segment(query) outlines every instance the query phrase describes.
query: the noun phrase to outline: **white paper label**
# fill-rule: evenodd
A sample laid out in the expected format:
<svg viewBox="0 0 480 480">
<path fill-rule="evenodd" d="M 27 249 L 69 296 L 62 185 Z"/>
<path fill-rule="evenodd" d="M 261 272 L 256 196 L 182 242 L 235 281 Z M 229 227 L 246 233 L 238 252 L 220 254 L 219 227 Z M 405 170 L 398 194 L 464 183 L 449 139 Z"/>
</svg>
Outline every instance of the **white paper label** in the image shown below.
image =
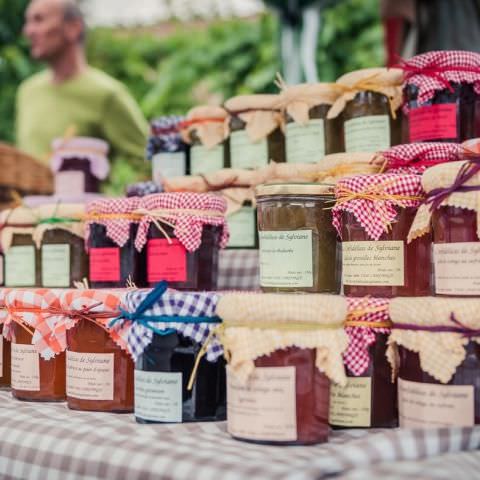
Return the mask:
<svg viewBox="0 0 480 480">
<path fill-rule="evenodd" d="M 135 416 L 145 420 L 164 422 L 178 423 L 182 422 L 182 406 L 183 402 L 182 389 L 182 373 L 178 372 L 151 372 L 135 370 Z"/>
<path fill-rule="evenodd" d="M 162 179 L 180 176 L 184 176 L 186 173 L 186 153 L 182 151 L 180 152 L 163 152 L 155 154 L 152 159 L 152 174 L 153 180 L 157 183 L 161 183 Z"/>
<path fill-rule="evenodd" d="M 387 286 L 404 286 L 404 241 L 354 241 L 352 242 L 342 242 L 342 272 L 344 285 Z"/>
<path fill-rule="evenodd" d="M 433 246 L 435 285 L 435 292 L 438 294 L 451 295 L 480 295 L 480 242 L 458 242 L 460 243 L 434 244 Z"/>
<path fill-rule="evenodd" d="M 82 353 L 66 351 L 66 388 L 67 396 L 80 399 L 91 400 L 113 400 L 114 396 L 114 354 Z"/>
<path fill-rule="evenodd" d="M 85 175 L 83 171 L 60 171 L 55 174 L 55 195 L 62 195 L 71 197 L 74 196 L 79 196 L 85 194 Z"/>
<path fill-rule="evenodd" d="M 16 390 L 36 391 L 40 391 L 40 369 L 39 367 L 40 357 L 35 346 L 12 343 L 11 346 L 11 380 L 12 388 Z"/>
<path fill-rule="evenodd" d="M 345 152 L 374 152 L 390 148 L 390 121 L 388 115 L 373 115 L 371 116 L 364 116 L 355 118 L 345 121 L 344 125 L 345 135 Z"/>
<path fill-rule="evenodd" d="M 267 231 L 259 232 L 260 281 L 261 286 L 266 287 L 313 287 L 313 275 L 312 230 L 298 230 L 296 231 Z"/>
<path fill-rule="evenodd" d="M 12 246 L 6 254 L 5 267 L 5 282 L 7 287 L 31 287 L 36 285 L 35 246 Z"/>
<path fill-rule="evenodd" d="M 245 130 L 231 132 L 230 143 L 231 167 L 241 169 L 253 169 L 263 167 L 267 165 L 269 160 L 268 155 L 268 144 L 266 138 L 257 142 L 253 142 L 247 134 Z"/>
<path fill-rule="evenodd" d="M 257 228 L 256 223 L 255 210 L 253 207 L 245 206 L 238 211 L 227 217 L 230 234 L 230 238 L 227 247 L 255 247 L 255 237 Z"/>
<path fill-rule="evenodd" d="M 310 119 L 307 125 L 301 125 L 295 122 L 288 123 L 286 127 L 286 157 L 288 163 L 315 163 L 323 159 L 325 155 L 325 144 L 324 119 Z"/>
<path fill-rule="evenodd" d="M 42 247 L 42 286 L 47 287 L 70 287 L 70 245 L 66 244 L 44 244 Z"/>
<path fill-rule="evenodd" d="M 297 440 L 296 404 L 295 366 L 287 367 L 260 367 L 255 369 L 246 386 L 239 382 L 231 371 L 227 367 L 227 429 L 230 434 L 240 438 L 268 441 L 293 441 Z"/>
<path fill-rule="evenodd" d="M 470 427 L 474 425 L 474 385 L 461 386 L 453 385 L 442 385 L 414 382 L 398 379 L 399 421 L 400 427 L 407 428 Z"/>
<path fill-rule="evenodd" d="M 349 377 L 347 385 L 344 387 L 332 383 L 330 387 L 330 404 L 329 423 L 336 426 L 355 427 L 370 427 L 371 423 L 371 377 Z"/>
<path fill-rule="evenodd" d="M 190 171 L 191 175 L 195 175 L 206 174 L 220 170 L 224 167 L 224 146 L 221 144 L 209 149 L 202 145 L 196 145 L 191 148 L 190 155 Z"/>
</svg>

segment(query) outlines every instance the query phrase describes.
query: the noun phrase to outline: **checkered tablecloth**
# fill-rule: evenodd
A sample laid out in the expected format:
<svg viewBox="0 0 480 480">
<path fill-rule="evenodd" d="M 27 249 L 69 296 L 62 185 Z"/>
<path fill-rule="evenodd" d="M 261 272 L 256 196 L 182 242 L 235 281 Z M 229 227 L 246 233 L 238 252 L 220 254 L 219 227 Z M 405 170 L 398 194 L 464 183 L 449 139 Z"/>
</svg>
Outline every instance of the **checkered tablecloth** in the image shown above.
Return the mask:
<svg viewBox="0 0 480 480">
<path fill-rule="evenodd" d="M 259 257 L 258 250 L 236 249 L 230 250 L 220 250 L 219 267 L 218 290 L 259 290 L 260 286 L 259 279 Z"/>
<path fill-rule="evenodd" d="M 309 447 L 270 447 L 235 441 L 225 432 L 225 423 L 207 423 L 168 425 L 139 425 L 130 414 L 112 414 L 70 411 L 64 404 L 30 403 L 16 401 L 6 392 L 0 392 L 0 478 L 31 480 L 91 480 L 95 479 L 122 480 L 313 480 L 333 477 L 338 478 L 383 480 L 392 478 L 405 479 L 409 478 L 471 480 L 478 477 L 480 462 L 480 427 L 473 429 L 447 429 L 423 431 L 405 430 L 348 430 L 333 432 L 330 443 Z"/>
</svg>

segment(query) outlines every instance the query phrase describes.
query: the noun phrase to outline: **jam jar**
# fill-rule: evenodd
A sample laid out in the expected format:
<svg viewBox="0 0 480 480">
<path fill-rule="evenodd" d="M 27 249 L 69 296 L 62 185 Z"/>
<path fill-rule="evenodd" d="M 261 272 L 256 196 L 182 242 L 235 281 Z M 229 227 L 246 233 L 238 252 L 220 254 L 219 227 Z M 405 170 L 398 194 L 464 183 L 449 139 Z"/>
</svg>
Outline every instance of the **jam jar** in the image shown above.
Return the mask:
<svg viewBox="0 0 480 480">
<path fill-rule="evenodd" d="M 281 129 L 282 115 L 278 107 L 279 103 L 279 95 L 246 95 L 231 98 L 225 102 L 225 107 L 230 116 L 229 126 L 230 130 L 230 164 L 233 169 L 253 169 L 265 167 L 271 160 L 277 163 L 285 162 L 285 138 Z"/>
<path fill-rule="evenodd" d="M 11 341 L 4 336 L 4 323 L 8 315 L 6 308 L 5 299 L 9 289 L 3 288 L 0 291 L 0 357 L 1 361 L 0 374 L 0 388 L 9 388 L 11 385 Z"/>
<path fill-rule="evenodd" d="M 260 185 L 256 190 L 259 239 L 260 271 L 260 285 L 264 292 L 297 292 L 340 293 L 340 278 L 337 267 L 337 235 L 333 226 L 331 209 L 332 201 L 331 189 L 328 185 L 314 184 L 284 184 Z"/>
<path fill-rule="evenodd" d="M 424 196 L 419 176 L 404 174 L 376 174 L 350 177 L 339 181 L 336 187 L 337 202 L 334 208 L 334 224 L 342 239 L 342 280 L 345 295 L 358 297 L 371 296 L 382 297 L 405 296 L 423 296 L 431 294 L 431 236 L 427 235 L 408 243 L 407 238 L 419 205 Z"/>
<path fill-rule="evenodd" d="M 227 213 L 227 219 L 230 235 L 229 241 L 227 245 L 227 249 L 258 249 L 257 211 L 251 200 L 246 199 L 241 205 L 241 206 L 230 213 Z M 227 196 L 227 204 L 229 200 Z"/>
<path fill-rule="evenodd" d="M 332 119 L 340 117 L 340 134 L 344 152 L 373 152 L 386 149 L 401 142 L 401 113 L 399 109 L 402 102 L 402 71 L 398 69 L 372 68 L 348 73 L 339 78 L 336 83 L 344 92 L 336 101 L 328 113 L 327 118 Z"/>
</svg>

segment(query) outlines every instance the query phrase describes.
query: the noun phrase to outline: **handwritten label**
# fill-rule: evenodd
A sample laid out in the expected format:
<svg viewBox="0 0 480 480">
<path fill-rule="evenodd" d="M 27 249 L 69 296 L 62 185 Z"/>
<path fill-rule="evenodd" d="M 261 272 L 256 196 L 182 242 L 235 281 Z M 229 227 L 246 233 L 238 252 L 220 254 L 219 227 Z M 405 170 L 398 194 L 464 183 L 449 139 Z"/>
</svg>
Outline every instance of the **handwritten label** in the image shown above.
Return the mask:
<svg viewBox="0 0 480 480">
<path fill-rule="evenodd" d="M 223 144 L 208 148 L 202 145 L 196 145 L 191 148 L 190 155 L 190 167 L 191 175 L 200 175 L 218 171 L 224 167 L 224 147 Z"/>
<path fill-rule="evenodd" d="M 5 255 L 5 283 L 7 287 L 30 287 L 35 286 L 36 282 L 35 247 L 33 246 L 12 246 Z"/>
<path fill-rule="evenodd" d="M 150 421 L 166 422 L 177 423 L 182 422 L 182 405 L 183 401 L 182 392 L 182 373 L 172 372 L 151 372 L 135 370 L 135 416 Z"/>
<path fill-rule="evenodd" d="M 89 252 L 89 261 L 90 269 L 89 276 L 91 281 L 100 282 L 119 282 L 121 277 L 120 268 L 120 249 L 116 246 L 111 248 L 91 248 Z"/>
<path fill-rule="evenodd" d="M 163 178 L 169 178 L 186 175 L 186 152 L 181 151 L 179 152 L 162 152 L 155 154 L 152 158 L 152 176 L 154 181 L 161 183 Z"/>
<path fill-rule="evenodd" d="M 255 239 L 257 227 L 256 224 L 255 208 L 247 206 L 244 206 L 238 211 L 230 215 L 227 219 L 230 233 L 230 237 L 228 247 L 255 247 Z"/>
<path fill-rule="evenodd" d="M 91 400 L 113 400 L 114 396 L 114 354 L 82 353 L 67 351 L 66 356 L 66 388 L 67 396 L 80 399 Z"/>
<path fill-rule="evenodd" d="M 480 242 L 458 242 L 460 243 L 436 244 L 433 245 L 434 268 L 435 280 L 435 292 L 438 294 L 463 296 L 461 295 L 480 295 Z"/>
<path fill-rule="evenodd" d="M 40 391 L 40 369 L 39 367 L 40 357 L 35 346 L 30 345 L 11 343 L 11 384 L 13 389 L 17 390 L 36 391 Z"/>
<path fill-rule="evenodd" d="M 148 282 L 152 283 L 164 280 L 174 282 L 185 282 L 187 279 L 187 252 L 185 248 L 178 239 L 171 239 L 171 243 L 166 239 L 150 239 L 147 244 L 147 274 Z"/>
<path fill-rule="evenodd" d="M 62 195 L 70 197 L 83 195 L 85 192 L 85 173 L 82 171 L 60 171 L 55 174 L 54 185 L 55 183 L 55 195 Z"/>
<path fill-rule="evenodd" d="M 245 130 L 231 132 L 230 143 L 231 167 L 241 169 L 251 169 L 263 167 L 267 165 L 269 160 L 268 155 L 268 144 L 266 138 L 257 142 L 253 142 L 247 134 Z"/>
<path fill-rule="evenodd" d="M 259 232 L 260 283 L 264 287 L 313 287 L 313 275 L 312 230 L 298 230 L 296 231 L 267 231 Z"/>
<path fill-rule="evenodd" d="M 351 119 L 344 122 L 345 138 L 345 152 L 373 152 L 387 149 L 391 146 L 390 131 L 390 120 L 388 115 L 372 115 L 370 116 L 364 116 Z"/>
<path fill-rule="evenodd" d="M 457 107 L 455 103 L 452 104 L 443 104 L 424 106 L 410 109 L 409 116 L 409 124 L 410 142 L 432 141 L 443 139 L 456 139 L 457 135 Z"/>
<path fill-rule="evenodd" d="M 66 244 L 44 244 L 42 247 L 42 286 L 47 287 L 70 287 L 70 245 Z"/>
<path fill-rule="evenodd" d="M 247 384 L 243 384 L 239 382 L 229 368 L 227 368 L 227 429 L 230 434 L 237 437 L 254 440 L 273 441 L 293 441 L 297 440 L 296 405 L 295 366 L 287 367 L 260 367 L 255 369 Z"/>
<path fill-rule="evenodd" d="M 388 286 L 404 286 L 404 245 L 403 241 L 354 241 L 354 242 L 342 242 L 342 272 L 344 285 Z"/>
<path fill-rule="evenodd" d="M 442 385 L 414 382 L 398 379 L 399 425 L 404 428 L 449 427 L 471 427 L 475 424 L 474 411 L 474 385 L 461 386 L 453 385 Z"/>
<path fill-rule="evenodd" d="M 349 427 L 371 427 L 371 400 L 372 390 L 370 377 L 349 377 L 347 385 L 344 387 L 332 383 L 330 389 L 330 402 L 329 423 L 333 425 Z"/>
<path fill-rule="evenodd" d="M 301 125 L 295 122 L 288 123 L 286 127 L 286 136 L 285 134 L 287 161 L 289 163 L 315 163 L 323 159 L 325 155 L 325 142 L 324 119 L 312 119 L 305 125 Z"/>
</svg>

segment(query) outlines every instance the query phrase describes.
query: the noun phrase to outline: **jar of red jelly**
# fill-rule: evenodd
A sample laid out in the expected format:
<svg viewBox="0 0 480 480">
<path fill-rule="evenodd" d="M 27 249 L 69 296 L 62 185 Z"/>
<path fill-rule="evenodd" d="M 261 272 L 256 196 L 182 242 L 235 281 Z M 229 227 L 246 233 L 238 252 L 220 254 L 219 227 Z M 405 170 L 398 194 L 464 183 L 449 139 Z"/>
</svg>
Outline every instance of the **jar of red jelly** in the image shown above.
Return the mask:
<svg viewBox="0 0 480 480">
<path fill-rule="evenodd" d="M 347 296 L 361 297 L 366 296 L 390 297 L 397 296 L 423 296 L 431 294 L 431 277 L 430 260 L 431 240 L 429 234 L 408 244 L 407 237 L 418 208 L 424 196 L 420 176 L 405 174 L 378 174 L 353 176 L 340 180 L 335 189 L 336 204 L 333 209 L 333 223 L 342 239 L 342 277 L 344 292 Z"/>
<path fill-rule="evenodd" d="M 110 327 L 110 322 L 120 314 L 119 307 L 127 290 L 70 290 L 61 293 L 61 308 L 65 316 L 66 342 L 66 368 L 67 388 L 66 392 L 68 408 L 76 410 L 98 411 L 124 413 L 133 411 L 133 396 L 134 364 L 127 347 L 127 325 L 116 324 Z"/>
<path fill-rule="evenodd" d="M 425 298 L 401 298 L 393 299 L 390 305 L 390 314 L 393 324 L 387 354 L 398 373 L 399 427 L 412 428 L 471 427 L 480 423 L 480 347 L 478 343 L 480 328 L 480 301 L 476 299 L 462 299 L 427 297 Z"/>
<path fill-rule="evenodd" d="M 110 168 L 108 157 L 109 145 L 104 141 L 96 138 L 86 137 L 74 137 L 70 138 L 59 138 L 55 140 L 52 145 L 53 153 L 51 159 L 51 167 L 55 177 L 55 194 L 64 197 L 80 196 L 86 193 L 98 193 L 100 190 L 100 183 L 107 178 Z"/>
<path fill-rule="evenodd" d="M 397 397 L 397 384 L 392 378 L 392 369 L 386 357 L 387 342 L 390 332 L 391 323 L 388 312 L 389 300 L 369 297 L 363 298 L 347 298 L 348 306 L 348 314 L 345 324 L 345 330 L 349 339 L 348 347 L 343 356 L 347 377 L 347 386 L 332 385 L 330 392 L 330 411 L 329 422 L 332 427 L 349 428 L 389 428 L 398 426 Z"/>
<path fill-rule="evenodd" d="M 65 355 L 57 349 L 53 335 L 58 322 L 53 315 L 59 308 L 58 294 L 54 290 L 42 289 L 26 290 L 10 289 L 5 298 L 5 303 L 8 314 L 3 327 L 3 334 L 6 339 L 11 341 L 11 379 L 12 395 L 19 400 L 32 401 L 57 402 L 65 400 Z"/>
<path fill-rule="evenodd" d="M 1 288 L 0 291 L 0 363 L 0 388 L 9 388 L 11 385 L 11 344 L 10 340 L 6 339 L 3 333 L 4 331 L 4 324 L 8 316 L 8 312 L 6 308 L 5 299 L 9 289 Z"/>
<path fill-rule="evenodd" d="M 125 287 L 129 281 L 140 287 L 144 285 L 144 255 L 135 248 L 135 240 L 141 216 L 133 213 L 140 207 L 140 197 L 130 197 L 132 198 L 100 199 L 88 203 L 86 208 L 85 239 L 89 257 L 89 283 L 92 288 L 110 288 Z"/>
<path fill-rule="evenodd" d="M 480 165 L 475 161 L 466 160 L 438 165 L 427 170 L 422 177 L 422 183 L 426 193 L 426 201 L 419 209 L 408 238 L 413 243 L 427 237 L 433 229 L 433 248 L 434 290 L 436 295 L 455 296 L 480 296 L 480 273 L 478 266 L 480 259 L 480 229 L 478 219 L 480 208 Z"/>
<path fill-rule="evenodd" d="M 346 379 L 341 355 L 347 346 L 347 338 L 342 326 L 347 312 L 345 299 L 335 295 L 251 294 L 227 294 L 222 296 L 217 307 L 217 313 L 225 324 L 220 337 L 228 359 L 227 374 L 227 431 L 236 439 L 258 443 L 277 445 L 303 445 L 327 442 L 329 433 L 328 421 L 330 390 L 330 381 L 346 386 Z"/>
<path fill-rule="evenodd" d="M 137 251 L 146 250 L 146 283 L 151 287 L 163 280 L 167 281 L 172 288 L 183 290 L 215 290 L 217 286 L 219 249 L 226 246 L 229 236 L 225 218 L 226 208 L 226 201 L 219 195 L 186 193 L 170 193 L 150 195 L 142 198 L 137 212 L 142 215 L 135 244 Z"/>
<path fill-rule="evenodd" d="M 431 142 L 435 141 L 460 143 L 464 140 L 480 136 L 480 124 L 477 118 L 480 105 L 480 54 L 476 52 L 460 51 L 434 51 L 421 54 L 413 57 L 407 61 L 402 61 L 400 66 L 404 71 L 405 75 L 404 86 L 404 103 L 403 110 L 408 121 L 409 142 Z"/>
</svg>

